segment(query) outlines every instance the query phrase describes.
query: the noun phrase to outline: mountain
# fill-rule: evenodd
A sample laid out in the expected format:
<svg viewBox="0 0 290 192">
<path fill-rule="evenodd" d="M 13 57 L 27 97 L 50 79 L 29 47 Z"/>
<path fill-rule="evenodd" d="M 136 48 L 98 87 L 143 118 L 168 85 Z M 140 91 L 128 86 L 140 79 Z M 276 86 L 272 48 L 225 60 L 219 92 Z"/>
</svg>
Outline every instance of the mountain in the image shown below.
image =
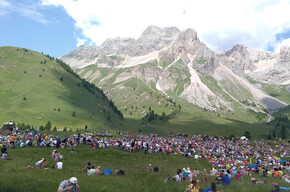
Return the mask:
<svg viewBox="0 0 290 192">
<path fill-rule="evenodd" d="M 281 47 L 280 53 L 276 53 L 265 51 L 256 50 L 246 47 L 242 45 L 236 45 L 231 49 L 218 54 L 230 62 L 225 62 L 228 68 L 229 68 L 234 72 L 240 76 L 248 76 L 257 81 L 270 84 L 281 84 L 283 85 L 290 84 L 290 47 Z"/>
<path fill-rule="evenodd" d="M 3 123 L 15 120 L 16 124 L 21 123 L 37 126 L 44 125 L 50 120 L 53 128 L 55 126 L 61 130 L 65 127 L 72 128 L 80 128 L 84 129 L 86 125 L 91 129 L 97 128 L 100 130 L 114 126 L 120 122 L 120 114 L 115 106 L 104 94 L 101 90 L 81 78 L 71 70 L 72 69 L 61 61 L 34 51 L 23 48 L 11 47 L 0 47 L 0 84 L 1 88 L 0 95 L 0 122 Z"/>
<path fill-rule="evenodd" d="M 289 48 L 283 48 L 279 54 L 251 49 L 241 45 L 236 46 L 229 50 L 221 52 L 215 52 L 209 49 L 204 43 L 200 41 L 197 34 L 193 29 L 189 29 L 181 31 L 175 27 L 161 28 L 154 26 L 149 26 L 138 39 L 124 38 L 107 39 L 100 47 L 81 46 L 76 50 L 59 58 L 72 67 L 82 77 L 102 88 L 109 97 L 113 99 L 116 104 L 126 116 L 144 117 L 147 113 L 149 107 L 160 113 L 165 112 L 169 114 L 192 105 L 205 110 L 215 112 L 218 116 L 246 121 L 257 121 L 266 120 L 266 116 L 289 105 L 289 70 Z M 269 94 L 278 87 L 280 95 Z"/>
</svg>

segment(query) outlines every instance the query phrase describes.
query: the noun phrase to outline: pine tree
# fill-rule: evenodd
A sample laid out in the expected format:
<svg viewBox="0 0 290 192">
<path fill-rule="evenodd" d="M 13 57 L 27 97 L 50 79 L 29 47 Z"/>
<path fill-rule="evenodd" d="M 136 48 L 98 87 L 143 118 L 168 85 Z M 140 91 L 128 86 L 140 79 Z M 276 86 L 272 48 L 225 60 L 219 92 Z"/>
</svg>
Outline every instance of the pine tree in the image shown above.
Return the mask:
<svg viewBox="0 0 290 192">
<path fill-rule="evenodd" d="M 246 138 L 251 139 L 251 135 L 249 131 L 245 131 L 244 136 L 245 134 Z"/>
<path fill-rule="evenodd" d="M 283 125 L 281 129 L 280 135 L 282 139 L 286 139 L 287 137 L 287 130 L 285 126 Z"/>
<path fill-rule="evenodd" d="M 51 122 L 49 120 L 45 126 L 45 130 L 49 130 L 48 131 L 51 129 Z"/>
</svg>

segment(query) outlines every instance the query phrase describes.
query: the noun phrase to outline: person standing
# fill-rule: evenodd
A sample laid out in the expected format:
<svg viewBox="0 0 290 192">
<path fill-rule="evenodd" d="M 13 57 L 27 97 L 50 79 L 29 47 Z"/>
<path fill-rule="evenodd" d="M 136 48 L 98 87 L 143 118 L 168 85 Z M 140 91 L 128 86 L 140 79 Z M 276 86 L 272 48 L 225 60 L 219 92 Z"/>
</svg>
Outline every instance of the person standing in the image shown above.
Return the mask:
<svg viewBox="0 0 290 192">
<path fill-rule="evenodd" d="M 15 141 L 16 138 L 14 133 L 10 138 L 10 148 L 12 148 L 13 150 Z"/>
</svg>

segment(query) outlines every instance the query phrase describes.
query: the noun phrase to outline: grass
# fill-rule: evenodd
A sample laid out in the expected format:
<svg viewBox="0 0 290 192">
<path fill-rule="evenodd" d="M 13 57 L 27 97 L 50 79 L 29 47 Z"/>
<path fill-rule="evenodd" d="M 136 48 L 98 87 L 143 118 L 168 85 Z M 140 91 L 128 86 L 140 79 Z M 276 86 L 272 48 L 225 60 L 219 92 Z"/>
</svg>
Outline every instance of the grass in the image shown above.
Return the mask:
<svg viewBox="0 0 290 192">
<path fill-rule="evenodd" d="M 53 148 L 18 148 L 8 151 L 13 160 L 0 160 L 0 176 L 1 192 L 33 192 L 41 191 L 46 192 L 57 191 L 60 182 L 73 176 L 78 178 L 78 183 L 83 191 L 87 192 L 94 191 L 108 192 L 115 191 L 124 192 L 129 191 L 156 192 L 154 191 L 167 192 L 183 192 L 188 184 L 187 182 L 182 183 L 168 182 L 164 183 L 164 179 L 175 174 L 177 169 L 181 169 L 185 167 L 191 167 L 191 169 L 198 168 L 200 171 L 204 169 L 208 170 L 211 166 L 206 160 L 194 160 L 191 158 L 186 158 L 179 155 L 149 154 L 145 155 L 142 151 L 133 153 L 126 151 L 122 151 L 118 149 L 102 149 L 92 150 L 87 146 L 75 147 L 76 154 L 70 154 L 69 149 L 59 150 L 63 156 L 64 170 L 59 170 L 51 169 L 47 170 L 43 169 L 29 169 L 25 166 L 32 165 L 42 157 L 47 158 L 50 167 L 53 163 L 53 159 L 50 156 Z M 269 178 L 269 184 L 263 185 L 255 185 L 250 182 L 250 177 L 246 177 L 239 181 L 232 181 L 231 185 L 226 187 L 222 186 L 218 186 L 218 190 L 224 190 L 224 192 L 250 192 L 271 191 L 271 184 L 276 181 L 282 186 L 289 187 L 290 185 L 285 183 L 282 184 L 281 179 L 273 178 Z M 87 162 L 91 162 L 95 166 L 100 165 L 102 170 L 109 168 L 113 170 L 126 169 L 127 174 L 124 176 L 88 176 L 80 169 L 84 168 Z M 148 173 L 145 168 L 150 162 L 154 168 L 157 164 L 160 171 L 157 173 Z M 207 188 L 210 182 L 216 179 L 207 175 L 208 183 L 198 183 L 203 188 Z M 263 180 L 256 174 L 256 179 Z M 197 179 L 201 180 L 202 176 Z"/>
<path fill-rule="evenodd" d="M 115 124 L 111 123 L 119 121 L 117 117 L 107 103 L 102 98 L 101 93 L 92 94 L 80 85 L 80 80 L 76 78 L 67 72 L 59 65 L 54 61 L 49 60 L 46 56 L 30 50 L 13 47 L 0 47 L 0 78 L 0 83 L 1 87 L 0 96 L 0 122 L 3 123 L 12 120 L 18 123 L 24 123 L 36 126 L 45 125 L 47 121 L 51 121 L 53 127 L 62 128 L 66 127 L 73 128 L 83 128 L 87 125 L 92 128 L 92 127 L 101 129 L 111 127 Z M 107 120 L 105 111 L 111 112 L 111 122 Z M 71 117 L 74 110 L 76 113 L 76 117 Z"/>
</svg>

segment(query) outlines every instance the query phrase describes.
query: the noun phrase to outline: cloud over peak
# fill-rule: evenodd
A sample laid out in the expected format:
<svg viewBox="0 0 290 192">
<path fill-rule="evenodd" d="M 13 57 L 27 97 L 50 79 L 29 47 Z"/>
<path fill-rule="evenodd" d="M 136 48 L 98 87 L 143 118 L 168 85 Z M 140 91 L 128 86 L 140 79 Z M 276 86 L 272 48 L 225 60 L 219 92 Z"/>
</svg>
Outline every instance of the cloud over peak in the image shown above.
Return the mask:
<svg viewBox="0 0 290 192">
<path fill-rule="evenodd" d="M 175 26 L 181 29 L 192 28 L 197 31 L 201 40 L 214 50 L 220 50 L 227 49 L 236 44 L 241 44 L 258 49 L 267 49 L 271 46 L 276 48 L 281 41 L 277 41 L 274 35 L 290 29 L 290 11 L 290 2 L 286 0 L 247 0 L 241 1 L 221 0 L 217 1 L 205 0 L 201 1 L 181 0 L 143 0 L 139 1 L 133 0 L 110 0 L 102 1 L 80 0 L 42 0 L 42 6 L 62 6 L 68 15 L 74 19 L 76 29 L 81 31 L 81 36 L 77 38 L 80 45 L 80 40 L 85 38 L 89 40 L 91 44 L 99 45 L 108 38 L 123 37 L 129 37 L 138 38 L 146 27 L 153 25 L 162 27 Z"/>
</svg>

